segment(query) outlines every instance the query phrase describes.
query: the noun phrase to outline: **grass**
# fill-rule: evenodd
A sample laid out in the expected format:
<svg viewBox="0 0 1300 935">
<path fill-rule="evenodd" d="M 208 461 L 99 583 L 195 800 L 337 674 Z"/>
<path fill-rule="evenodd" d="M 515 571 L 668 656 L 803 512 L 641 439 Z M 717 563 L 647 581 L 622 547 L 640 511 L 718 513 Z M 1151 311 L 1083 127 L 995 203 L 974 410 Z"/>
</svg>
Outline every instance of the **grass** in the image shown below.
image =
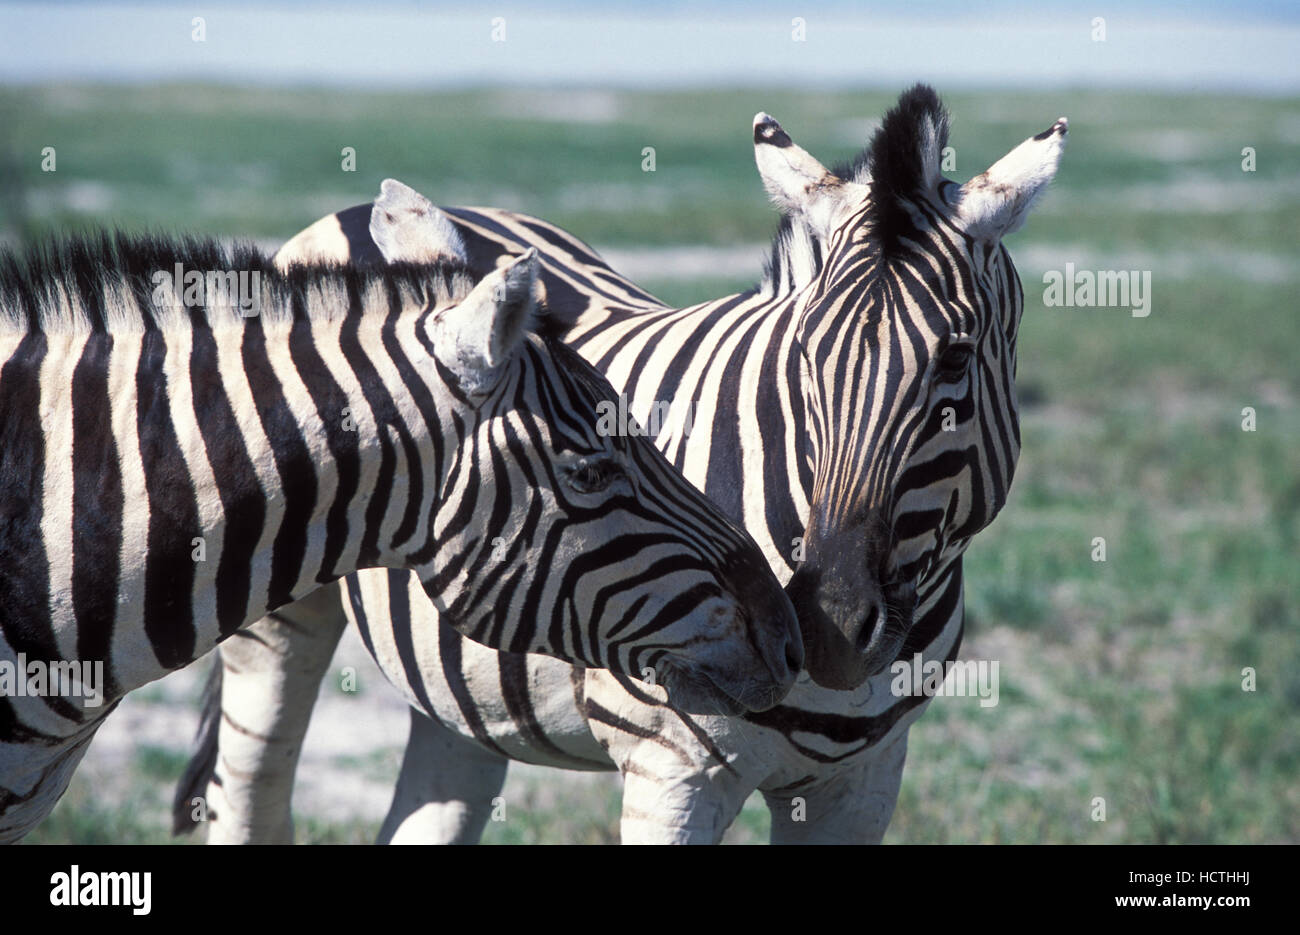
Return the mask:
<svg viewBox="0 0 1300 935">
<path fill-rule="evenodd" d="M 186 739 L 182 736 L 174 747 L 140 746 L 126 768 L 119 771 L 82 770 L 74 775 L 66 792 L 50 816 L 25 839 L 24 844 L 148 844 L 193 843 L 195 838 L 171 838 L 171 795 L 188 759 Z"/>
<path fill-rule="evenodd" d="M 1018 358 L 1024 447 L 1009 505 L 967 553 L 968 657 L 1000 660 L 1002 688 L 998 707 L 940 697 L 912 731 L 908 767 L 888 841 L 1148 843 L 1300 842 L 1300 587 L 1300 426 L 1296 288 L 1300 278 L 1300 100 L 1063 91 L 950 95 L 959 180 L 973 175 L 1022 138 L 1067 113 L 1072 139 L 1057 183 L 1028 226 L 1008 243 L 1021 265 L 1026 307 Z M 565 121 L 563 93 L 495 91 L 405 95 L 174 86 L 127 90 L 64 86 L 0 90 L 1 161 L 11 182 L 0 196 L 0 231 L 19 238 L 91 223 L 283 239 L 324 213 L 371 198 L 383 176 L 398 176 L 443 204 L 488 203 L 542 215 L 600 247 L 758 244 L 774 227 L 753 168 L 748 117 L 759 109 L 774 113 L 800 143 L 828 163 L 851 157 L 891 99 L 881 92 L 801 94 L 739 90 L 673 94 L 615 92 L 612 122 Z M 187 737 L 138 753 L 109 803 L 81 777 L 33 840 L 165 840 L 166 803 Z M 506 821 L 488 823 L 490 843 L 617 840 L 617 786 L 531 770 L 508 786 Z M 1085 268 L 1150 269 L 1154 291 L 1151 317 L 1135 319 L 1126 310 L 1045 308 L 1041 274 L 1070 262 Z M 758 276 L 749 279 L 649 277 L 643 285 L 669 302 L 687 304 L 740 288 Z M 379 822 L 299 814 L 300 841 L 371 841 Z M 727 836 L 733 842 L 765 841 L 768 816 L 754 797 Z M 41 147 L 56 146 L 58 172 L 39 172 Z M 358 172 L 340 172 L 341 147 L 356 146 Z M 641 172 L 643 146 L 656 147 L 656 172 Z M 373 777 L 381 767 L 363 755 L 350 769 Z M 1255 148 L 1256 172 L 1242 172 L 1242 148 Z M 1244 408 L 1255 410 L 1255 431 L 1242 431 Z M 1106 561 L 1093 561 L 1095 538 L 1105 539 Z M 1242 690 L 1245 669 L 1254 670 L 1254 691 Z"/>
</svg>

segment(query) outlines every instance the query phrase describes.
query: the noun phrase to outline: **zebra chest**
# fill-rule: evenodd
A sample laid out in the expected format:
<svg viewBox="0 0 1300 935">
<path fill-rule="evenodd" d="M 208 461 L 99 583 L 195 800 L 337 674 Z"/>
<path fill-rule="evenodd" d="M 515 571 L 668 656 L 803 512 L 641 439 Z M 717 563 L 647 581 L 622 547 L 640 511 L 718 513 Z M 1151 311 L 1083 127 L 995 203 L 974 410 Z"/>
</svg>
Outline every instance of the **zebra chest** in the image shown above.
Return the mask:
<svg viewBox="0 0 1300 935">
<path fill-rule="evenodd" d="M 417 638 L 414 644 L 421 647 L 416 672 L 381 644 L 382 636 L 375 633 L 375 656 L 388 679 L 402 692 L 409 704 L 482 749 L 510 760 L 567 769 L 606 770 L 614 766 L 589 730 L 573 685 L 583 671 L 550 656 L 498 652 L 466 638 L 431 618 L 426 638 Z"/>
</svg>

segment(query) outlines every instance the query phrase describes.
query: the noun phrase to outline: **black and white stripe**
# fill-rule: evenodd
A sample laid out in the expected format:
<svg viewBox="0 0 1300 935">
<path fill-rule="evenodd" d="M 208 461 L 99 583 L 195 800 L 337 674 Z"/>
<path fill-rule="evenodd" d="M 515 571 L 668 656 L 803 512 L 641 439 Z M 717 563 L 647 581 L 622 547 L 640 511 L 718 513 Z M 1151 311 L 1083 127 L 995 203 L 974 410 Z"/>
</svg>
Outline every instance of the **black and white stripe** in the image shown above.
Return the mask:
<svg viewBox="0 0 1300 935">
<path fill-rule="evenodd" d="M 387 567 L 413 573 L 456 631 L 506 650 L 547 652 L 584 665 L 658 669 L 689 706 L 740 711 L 768 706 L 788 690 L 800 660 L 794 613 L 747 536 L 678 475 L 646 440 L 601 435 L 597 404 L 613 398 L 608 382 L 564 345 L 531 333 L 536 258 L 533 252 L 478 281 L 462 261 L 392 265 L 378 271 L 336 266 L 278 271 L 253 251 L 205 242 L 106 235 L 65 240 L 0 258 L 0 675 L 0 842 L 20 838 L 53 807 L 100 721 L 125 693 L 196 659 L 246 624 L 360 568 Z M 162 285 L 178 263 L 183 270 L 244 273 L 256 291 L 256 314 L 193 299 L 180 285 Z M 103 663 L 98 700 L 60 688 L 27 692 L 27 676 L 71 661 Z"/>
<path fill-rule="evenodd" d="M 376 655 L 409 700 L 441 725 L 413 727 L 412 742 L 456 743 L 466 764 L 517 758 L 577 768 L 619 767 L 626 776 L 623 835 L 630 840 L 716 840 L 755 787 L 773 803 L 774 840 L 878 840 L 892 812 L 909 726 L 927 699 L 891 696 L 885 667 L 895 659 L 954 659 L 963 631 L 961 553 L 1004 504 L 1019 448 L 1014 386 L 1016 336 L 1022 307 L 1019 280 L 1000 238 L 1020 225 L 1033 199 L 1055 172 L 1066 131 L 1062 120 L 962 187 L 938 175 L 948 120 L 932 91 L 921 87 L 905 94 L 856 163 L 832 173 L 803 151 L 765 114 L 755 120 L 756 155 L 767 189 L 787 212 L 760 288 L 688 309 L 654 309 L 588 294 L 565 338 L 627 394 L 637 415 L 661 399 L 696 401 L 695 432 L 662 435 L 655 440 L 677 467 L 752 533 L 793 598 L 800 616 L 809 670 L 785 702 L 767 711 L 729 719 L 698 717 L 675 709 L 653 690 L 623 676 L 587 671 L 577 692 L 571 669 L 542 660 L 522 662 L 443 638 L 416 678 Z M 433 755 L 410 750 L 385 838 L 473 839 L 495 788 L 454 787 L 455 768 L 444 755 L 435 796 L 421 770 Z M 347 582 L 350 613 L 369 634 L 437 631 L 437 617 L 396 578 L 371 575 Z M 496 238 L 503 253 L 538 243 L 551 276 L 597 278 L 564 256 L 562 234 L 537 239 L 541 222 L 497 212 L 449 211 L 469 240 Z M 803 822 L 781 818 L 796 790 L 809 807 Z"/>
</svg>

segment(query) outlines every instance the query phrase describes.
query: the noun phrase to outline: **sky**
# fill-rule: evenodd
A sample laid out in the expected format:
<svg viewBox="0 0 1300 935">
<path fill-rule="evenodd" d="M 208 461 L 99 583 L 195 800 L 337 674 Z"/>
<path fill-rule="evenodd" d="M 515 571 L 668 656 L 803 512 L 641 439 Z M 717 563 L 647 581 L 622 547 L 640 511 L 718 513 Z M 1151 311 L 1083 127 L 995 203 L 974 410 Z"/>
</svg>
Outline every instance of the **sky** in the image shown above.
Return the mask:
<svg viewBox="0 0 1300 935">
<path fill-rule="evenodd" d="M 1300 91 L 1300 2 L 1291 0 L 1225 3 L 1136 0 L 1129 2 L 872 1 L 659 3 L 649 15 L 647 2 L 402 2 L 313 4 L 294 2 L 200 2 L 127 4 L 0 3 L 0 82 L 209 80 L 245 84 L 412 88 L 481 85 L 586 85 L 606 87 L 666 87 L 698 85 L 884 86 L 926 80 L 948 88 L 1089 86 L 1290 94 Z M 202 41 L 196 41 L 195 16 L 202 16 Z"/>
</svg>

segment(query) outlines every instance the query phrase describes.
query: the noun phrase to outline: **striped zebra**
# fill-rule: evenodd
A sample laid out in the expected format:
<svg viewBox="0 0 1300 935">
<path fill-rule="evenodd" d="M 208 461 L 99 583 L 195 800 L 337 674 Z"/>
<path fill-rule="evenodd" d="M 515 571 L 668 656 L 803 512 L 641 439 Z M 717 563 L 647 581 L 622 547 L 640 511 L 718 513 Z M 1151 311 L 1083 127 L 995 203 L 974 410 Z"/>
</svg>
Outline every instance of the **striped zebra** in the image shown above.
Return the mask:
<svg viewBox="0 0 1300 935">
<path fill-rule="evenodd" d="M 589 294 L 565 339 L 624 389 L 637 413 L 666 398 L 697 400 L 696 431 L 661 434 L 655 442 L 690 478 L 752 532 L 797 603 L 808 668 L 782 706 L 741 717 L 701 717 L 677 710 L 652 688 L 621 676 L 488 651 L 455 638 L 401 575 L 368 573 L 346 580 L 346 606 L 382 667 L 412 704 L 411 734 L 397 792 L 380 840 L 473 841 L 479 836 L 510 759 L 578 769 L 620 769 L 625 779 L 622 829 L 624 841 L 717 841 L 754 788 L 762 791 L 773 814 L 773 842 L 879 841 L 892 814 L 905 757 L 907 729 L 925 707 L 926 696 L 894 696 L 886 666 L 894 659 L 953 660 L 963 625 L 961 554 L 1004 503 L 1019 448 L 1013 377 L 1022 290 L 1001 238 L 1021 225 L 1033 201 L 1056 173 L 1068 129 L 1062 118 L 962 186 L 938 172 L 949 121 L 932 90 L 920 86 L 903 95 L 863 154 L 843 170 L 827 171 L 765 114 L 755 118 L 755 156 L 766 187 L 785 212 L 762 285 L 752 291 L 687 309 L 653 309 Z M 199 767 L 227 757 L 247 771 L 288 750 L 288 766 L 260 790 L 241 786 L 242 824 L 228 839 L 249 839 L 285 824 L 294 756 L 329 652 L 295 658 L 291 631 L 271 653 L 256 653 L 262 671 L 223 691 L 230 728 L 217 731 L 212 707 Z M 609 284 L 608 267 L 565 266 L 566 235 L 533 219 L 451 209 L 458 230 L 480 239 L 496 237 L 504 256 L 536 243 L 553 274 Z M 279 720 L 269 746 L 239 738 L 239 717 L 280 704 L 289 694 L 305 695 L 303 721 Z M 409 633 L 439 644 L 439 660 L 414 671 L 392 655 L 393 634 Z"/>
<path fill-rule="evenodd" d="M 334 265 L 278 271 L 252 250 L 202 242 L 103 234 L 0 255 L 0 842 L 20 839 L 54 807 L 101 721 L 127 692 L 189 663 L 259 617 L 359 568 L 390 568 L 415 574 L 442 619 L 468 637 L 503 649 L 553 654 L 575 664 L 655 671 L 674 697 L 695 710 L 740 712 L 772 705 L 789 690 L 802 659 L 794 611 L 751 540 L 685 481 L 647 440 L 598 432 L 599 405 L 615 398 L 607 381 L 564 345 L 535 333 L 535 250 L 480 279 L 456 260 L 364 270 Z M 238 305 L 220 284 L 241 282 Z"/>
</svg>

